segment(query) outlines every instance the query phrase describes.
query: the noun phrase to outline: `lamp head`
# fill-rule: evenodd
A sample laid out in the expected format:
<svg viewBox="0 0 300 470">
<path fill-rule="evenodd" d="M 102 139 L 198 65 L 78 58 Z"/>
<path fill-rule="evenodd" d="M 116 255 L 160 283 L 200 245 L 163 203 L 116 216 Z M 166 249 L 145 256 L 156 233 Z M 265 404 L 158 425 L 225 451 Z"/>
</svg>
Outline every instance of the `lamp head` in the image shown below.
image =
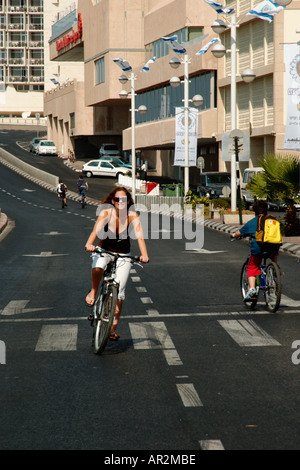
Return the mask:
<svg viewBox="0 0 300 470">
<path fill-rule="evenodd" d="M 224 45 L 220 44 L 216 44 L 213 48 L 212 50 L 212 54 L 218 59 L 223 57 L 225 55 L 226 51 L 226 49 Z"/>
<path fill-rule="evenodd" d="M 252 69 L 248 68 L 241 73 L 241 76 L 244 82 L 247 83 L 251 83 L 256 77 L 256 75 Z"/>
<path fill-rule="evenodd" d="M 175 88 L 179 86 L 181 84 L 181 80 L 177 77 L 172 77 L 170 80 L 170 85 Z"/>
</svg>

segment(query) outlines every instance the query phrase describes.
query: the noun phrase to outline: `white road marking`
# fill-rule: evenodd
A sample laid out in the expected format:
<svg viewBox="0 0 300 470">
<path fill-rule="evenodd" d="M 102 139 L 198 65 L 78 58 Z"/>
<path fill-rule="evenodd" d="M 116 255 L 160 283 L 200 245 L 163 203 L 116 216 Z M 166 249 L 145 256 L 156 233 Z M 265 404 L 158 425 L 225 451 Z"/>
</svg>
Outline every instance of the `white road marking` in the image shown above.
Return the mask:
<svg viewBox="0 0 300 470">
<path fill-rule="evenodd" d="M 27 313 L 39 312 L 45 310 L 49 310 L 49 308 L 37 308 L 29 309 L 31 308 L 25 309 L 26 305 L 31 301 L 27 300 L 19 300 L 17 301 L 10 301 L 3 310 L 0 310 L 0 314 L 6 316 L 10 316 Z"/>
<path fill-rule="evenodd" d="M 187 384 L 177 384 L 177 389 L 180 396 L 185 407 L 199 407 L 203 406 L 203 405 L 193 384 L 189 383 L 185 383 Z"/>
<path fill-rule="evenodd" d="M 132 282 L 137 283 L 137 282 L 141 282 L 141 278 L 137 276 L 135 277 L 130 278 L 132 279 Z"/>
<path fill-rule="evenodd" d="M 152 304 L 153 302 L 150 297 L 141 297 L 141 299 L 140 299 L 143 304 Z"/>
<path fill-rule="evenodd" d="M 284 295 L 282 295 L 281 298 L 281 306 L 296 307 L 300 307 L 300 301 L 296 301 Z"/>
<path fill-rule="evenodd" d="M 202 450 L 213 450 L 218 451 L 224 450 L 224 448 L 222 442 L 219 440 L 200 440 L 199 443 Z"/>
<path fill-rule="evenodd" d="M 171 338 L 164 323 L 165 322 L 142 322 L 140 323 L 129 323 L 129 325 L 133 341 L 134 348 L 139 350 L 142 349 L 162 349 L 168 364 L 171 365 L 182 365 L 182 363 Z"/>
<path fill-rule="evenodd" d="M 73 351 L 77 349 L 77 345 L 78 325 L 45 325 L 43 326 L 36 346 L 35 351 Z"/>
<path fill-rule="evenodd" d="M 55 257 L 64 256 L 68 256 L 68 254 L 54 254 L 51 252 L 42 252 L 38 255 L 30 254 L 22 255 L 25 257 L 35 257 L 42 258 Z"/>
<path fill-rule="evenodd" d="M 218 320 L 219 323 L 236 342 L 238 344 L 243 347 L 251 347 L 274 346 L 281 346 L 279 342 L 278 342 L 270 336 L 262 329 L 252 320 Z"/>
<path fill-rule="evenodd" d="M 144 287 L 136 287 L 137 292 L 140 293 L 146 293 L 147 291 L 148 290 Z"/>
</svg>

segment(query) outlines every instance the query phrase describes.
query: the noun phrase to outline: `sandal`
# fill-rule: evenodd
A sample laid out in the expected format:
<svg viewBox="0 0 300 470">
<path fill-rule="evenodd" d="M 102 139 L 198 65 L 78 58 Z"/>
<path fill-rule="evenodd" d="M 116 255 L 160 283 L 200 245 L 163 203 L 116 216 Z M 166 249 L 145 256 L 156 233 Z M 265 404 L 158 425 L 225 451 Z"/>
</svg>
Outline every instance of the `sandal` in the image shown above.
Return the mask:
<svg viewBox="0 0 300 470">
<path fill-rule="evenodd" d="M 92 302 L 93 303 L 88 303 L 85 298 L 85 302 L 88 307 L 93 307 L 95 303 L 95 301 L 96 299 L 89 296 L 91 295 L 89 295 L 91 291 L 90 290 L 86 297 L 87 298 L 89 298 Z"/>
<path fill-rule="evenodd" d="M 116 333 L 111 333 L 109 337 L 110 340 L 113 341 L 118 341 L 120 339 L 120 335 L 119 335 Z"/>
</svg>

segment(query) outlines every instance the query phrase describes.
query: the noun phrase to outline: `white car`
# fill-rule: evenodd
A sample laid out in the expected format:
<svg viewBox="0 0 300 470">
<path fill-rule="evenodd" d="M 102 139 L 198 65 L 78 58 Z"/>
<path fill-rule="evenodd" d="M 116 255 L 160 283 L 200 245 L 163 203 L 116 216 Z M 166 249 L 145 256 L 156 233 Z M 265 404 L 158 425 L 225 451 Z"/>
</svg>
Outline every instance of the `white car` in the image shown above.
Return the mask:
<svg viewBox="0 0 300 470">
<path fill-rule="evenodd" d="M 82 172 L 85 176 L 89 178 L 93 176 L 109 176 L 117 178 L 119 174 L 125 174 L 128 172 L 128 168 L 120 166 L 113 162 L 105 161 L 97 159 L 99 160 L 92 160 L 85 164 L 82 168 Z"/>
<path fill-rule="evenodd" d="M 53 141 L 47 140 L 41 140 L 37 145 L 35 149 L 34 150 L 35 153 L 39 155 L 57 155 L 57 149 Z"/>
<path fill-rule="evenodd" d="M 30 143 L 30 147 L 29 148 L 30 152 L 35 152 L 35 150 L 37 146 L 42 139 L 40 138 L 33 138 Z"/>
</svg>

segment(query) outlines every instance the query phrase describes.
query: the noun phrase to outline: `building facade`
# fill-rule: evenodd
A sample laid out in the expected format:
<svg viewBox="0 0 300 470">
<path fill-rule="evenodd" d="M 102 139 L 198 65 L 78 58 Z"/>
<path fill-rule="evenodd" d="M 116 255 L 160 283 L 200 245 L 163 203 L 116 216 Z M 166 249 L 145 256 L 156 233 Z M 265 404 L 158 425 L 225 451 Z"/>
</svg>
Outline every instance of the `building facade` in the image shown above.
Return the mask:
<svg viewBox="0 0 300 470">
<path fill-rule="evenodd" d="M 68 78 L 59 64 L 52 63 L 49 58 L 49 45 L 52 23 L 56 21 L 59 15 L 66 15 L 69 10 L 76 7 L 65 0 L 58 2 L 39 0 L 0 0 L 0 116 L 33 116 L 37 113 L 42 117 L 44 113 L 44 91 L 52 88 L 53 84 L 49 79 L 64 80 Z M 78 63 L 69 63 L 67 72 L 77 75 Z M 83 73 L 80 78 L 83 78 Z"/>
<path fill-rule="evenodd" d="M 45 112 L 49 119 L 48 135 L 58 142 L 60 150 L 72 149 L 78 157 L 84 154 L 83 148 L 88 149 L 93 158 L 103 142 L 116 142 L 124 151 L 131 152 L 130 99 L 123 100 L 118 96 L 123 87 L 130 92 L 130 84 L 123 86 L 118 80 L 122 72 L 112 59 L 121 58 L 129 62 L 135 74 L 136 107 L 143 103 L 149 109 L 144 116 L 136 115 L 135 137 L 137 154 L 161 175 L 182 180 L 182 168 L 174 166 L 175 136 L 175 107 L 182 106 L 184 91 L 182 85 L 175 89 L 170 86 L 170 78 L 176 73 L 182 80 L 184 75 L 183 65 L 175 72 L 170 67 L 169 62 L 176 54 L 167 47 L 161 38 L 175 34 L 181 44 L 185 45 L 189 59 L 190 98 L 195 94 L 203 95 L 203 102 L 198 114 L 197 155 L 204 158 L 204 171 L 222 171 L 230 169 L 230 163 L 225 159 L 224 136 L 231 131 L 231 55 L 228 51 L 222 59 L 216 59 L 210 49 L 205 54 L 195 55 L 201 47 L 217 36 L 211 29 L 212 22 L 221 18 L 204 0 L 135 0 L 128 1 L 109 0 L 78 0 L 76 22 L 67 30 L 59 32 L 57 27 L 55 40 L 50 41 L 50 60 L 55 61 L 77 60 L 84 65 L 84 82 L 75 81 L 82 92 L 74 92 L 73 99 L 68 102 L 64 97 L 70 93 L 70 88 L 61 87 L 46 93 L 44 98 Z M 237 35 L 237 81 L 236 103 L 237 127 L 249 136 L 249 160 L 241 163 L 242 169 L 248 166 L 257 166 L 261 157 L 268 152 L 300 154 L 300 146 L 296 143 L 293 148 L 286 148 L 285 137 L 288 118 L 288 96 L 286 85 L 287 64 L 284 50 L 289 44 L 294 48 L 297 72 L 297 47 L 300 41 L 300 0 L 295 0 L 269 22 L 247 15 L 250 10 L 259 4 L 258 0 L 227 0 L 226 6 L 235 9 L 238 22 Z M 246 68 L 253 69 L 257 78 L 251 83 L 244 83 L 239 75 Z M 230 50 L 230 27 L 218 37 L 226 49 Z M 190 169 L 190 182 L 195 185 L 199 178 L 199 169 L 194 167 Z M 156 59 L 146 74 L 141 72 L 143 65 L 155 55 Z M 296 103 L 294 120 L 300 117 L 300 105 Z M 79 38 L 78 25 L 81 21 L 82 29 Z"/>
</svg>

